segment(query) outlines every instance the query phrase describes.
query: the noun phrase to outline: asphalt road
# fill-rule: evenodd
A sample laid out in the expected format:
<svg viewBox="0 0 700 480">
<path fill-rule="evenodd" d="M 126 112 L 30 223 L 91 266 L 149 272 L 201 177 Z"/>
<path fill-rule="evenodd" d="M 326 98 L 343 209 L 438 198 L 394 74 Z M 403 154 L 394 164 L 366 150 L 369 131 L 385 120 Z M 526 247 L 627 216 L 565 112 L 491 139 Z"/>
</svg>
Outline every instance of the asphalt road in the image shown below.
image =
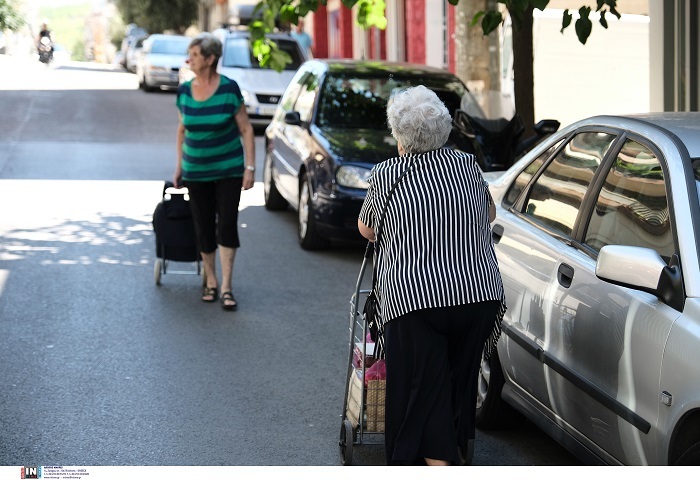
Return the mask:
<svg viewBox="0 0 700 480">
<path fill-rule="evenodd" d="M 241 307 L 233 313 L 199 301 L 200 280 L 191 264 L 171 263 L 158 288 L 154 281 L 155 248 L 151 220 L 164 181 L 171 178 L 174 161 L 176 114 L 173 92 L 144 93 L 138 90 L 135 75 L 89 64 L 69 64 L 48 69 L 37 63 L 0 55 L 0 320 L 0 465 L 129 465 L 330 466 L 338 464 L 338 440 L 348 357 L 349 301 L 361 266 L 363 247 L 341 246 L 317 254 L 301 250 L 296 241 L 295 212 L 272 213 L 264 210 L 261 184 L 242 195 L 240 222 L 241 247 L 234 268 L 234 291 Z M 580 465 L 578 461 L 528 422 L 506 432 L 477 432 L 474 465 Z M 355 447 L 354 464 L 384 465 L 381 446 Z M 262 137 L 256 141 L 258 167 L 262 164 Z M 174 274 L 173 269 L 189 270 L 189 274 Z"/>
</svg>

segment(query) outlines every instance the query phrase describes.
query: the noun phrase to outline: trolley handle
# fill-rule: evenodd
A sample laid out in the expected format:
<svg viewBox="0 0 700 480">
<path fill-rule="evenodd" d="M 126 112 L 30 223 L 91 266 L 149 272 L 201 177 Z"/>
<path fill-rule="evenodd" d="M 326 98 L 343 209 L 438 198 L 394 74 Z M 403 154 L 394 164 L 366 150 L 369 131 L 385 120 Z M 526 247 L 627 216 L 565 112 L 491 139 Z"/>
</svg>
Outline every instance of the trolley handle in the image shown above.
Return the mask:
<svg viewBox="0 0 700 480">
<path fill-rule="evenodd" d="M 364 256 L 365 259 L 368 259 L 372 257 L 374 252 L 374 243 L 370 241 L 367 244 Z"/>
</svg>

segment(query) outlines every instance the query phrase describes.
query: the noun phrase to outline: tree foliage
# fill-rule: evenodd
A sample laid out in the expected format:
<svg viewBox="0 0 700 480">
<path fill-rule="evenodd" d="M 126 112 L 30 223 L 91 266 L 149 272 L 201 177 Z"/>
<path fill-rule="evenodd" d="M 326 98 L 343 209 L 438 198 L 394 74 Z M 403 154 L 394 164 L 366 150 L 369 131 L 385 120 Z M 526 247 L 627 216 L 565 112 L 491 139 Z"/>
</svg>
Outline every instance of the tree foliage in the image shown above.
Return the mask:
<svg viewBox="0 0 700 480">
<path fill-rule="evenodd" d="M 533 60 L 533 39 L 532 30 L 534 9 L 544 10 L 549 5 L 549 0 L 497 0 L 492 8 L 478 12 L 470 21 L 473 26 L 480 23 L 485 36 L 499 28 L 505 19 L 498 4 L 504 5 L 514 25 L 513 39 L 514 83 L 516 109 L 523 119 L 526 127 L 526 135 L 532 134 L 534 125 L 534 83 Z M 262 65 L 281 71 L 286 63 L 291 61 L 274 43 L 265 37 L 265 33 L 273 31 L 276 17 L 289 24 L 297 24 L 299 19 L 318 9 L 320 5 L 326 5 L 327 0 L 260 0 L 256 9 L 262 13 L 262 19 L 252 24 L 253 51 Z M 375 27 L 382 29 L 386 28 L 385 0 L 342 0 L 342 4 L 349 8 L 357 7 L 357 23 L 365 29 Z M 578 9 L 578 16 L 574 28 L 580 43 L 585 44 L 592 31 L 591 7 L 584 5 Z M 617 0 L 596 0 L 596 11 L 600 16 L 600 25 L 607 29 L 608 25 L 606 15 L 611 14 L 620 18 L 617 8 Z M 563 12 L 561 33 L 571 25 L 574 16 L 568 9 Z M 453 5 L 457 5 L 461 0 L 447 0 Z"/>
<path fill-rule="evenodd" d="M 326 0 L 260 0 L 256 10 L 262 12 L 262 18 L 251 25 L 254 53 L 259 56 L 261 63 L 279 71 L 284 68 L 286 57 L 282 55 L 274 43 L 263 36 L 274 30 L 277 17 L 282 22 L 296 25 L 298 21 L 309 13 L 314 12 L 322 5 L 326 5 Z M 385 12 L 385 0 L 342 0 L 342 4 L 349 8 L 357 7 L 357 24 L 366 29 L 374 27 L 385 30 L 387 23 Z M 497 0 L 506 7 L 516 29 L 520 28 L 524 22 L 529 25 L 526 16 L 531 15 L 533 7 L 544 11 L 550 0 Z M 499 8 L 478 12 L 471 21 L 472 25 L 480 24 L 485 35 L 491 34 L 505 19 Z M 580 43 L 585 44 L 592 31 L 591 7 L 583 5 L 578 11 L 579 16 L 575 23 L 575 31 Z M 599 22 L 605 28 L 609 28 L 605 15 L 609 13 L 621 18 L 617 8 L 617 0 L 596 0 L 596 11 L 600 16 Z M 563 13 L 561 33 L 570 25 L 574 15 L 567 9 Z M 460 0 L 448 0 L 450 4 L 457 5 Z M 138 0 L 121 0 L 135 2 Z"/>
<path fill-rule="evenodd" d="M 21 14 L 14 1 L 12 0 L 0 0 L 0 31 L 5 30 L 10 30 L 12 31 L 20 29 L 25 23 L 24 19 Z"/>
<path fill-rule="evenodd" d="M 181 34 L 196 21 L 198 13 L 198 0 L 117 0 L 116 4 L 125 23 L 134 23 L 152 33 L 157 33 L 167 31 L 174 31 Z"/>
</svg>

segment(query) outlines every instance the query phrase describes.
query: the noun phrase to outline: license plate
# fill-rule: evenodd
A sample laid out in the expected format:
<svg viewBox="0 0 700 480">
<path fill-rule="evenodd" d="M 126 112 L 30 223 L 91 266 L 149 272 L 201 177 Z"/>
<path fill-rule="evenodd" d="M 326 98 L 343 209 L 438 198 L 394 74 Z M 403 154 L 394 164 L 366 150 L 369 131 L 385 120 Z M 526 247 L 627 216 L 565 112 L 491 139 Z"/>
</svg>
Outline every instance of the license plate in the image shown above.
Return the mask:
<svg viewBox="0 0 700 480">
<path fill-rule="evenodd" d="M 258 107 L 255 112 L 259 115 L 268 116 L 273 116 L 276 110 L 276 107 L 273 106 L 269 107 Z"/>
</svg>

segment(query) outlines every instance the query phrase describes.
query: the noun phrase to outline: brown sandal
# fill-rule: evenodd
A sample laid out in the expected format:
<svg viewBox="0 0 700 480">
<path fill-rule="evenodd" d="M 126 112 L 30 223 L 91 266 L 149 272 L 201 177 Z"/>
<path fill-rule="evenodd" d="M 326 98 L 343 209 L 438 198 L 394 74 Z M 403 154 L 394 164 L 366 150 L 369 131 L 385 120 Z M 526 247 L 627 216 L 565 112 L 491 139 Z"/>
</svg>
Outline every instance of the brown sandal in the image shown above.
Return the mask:
<svg viewBox="0 0 700 480">
<path fill-rule="evenodd" d="M 203 287 L 201 299 L 204 302 L 210 303 L 215 302 L 218 298 L 218 289 L 215 287 L 211 288 L 204 286 L 206 287 Z"/>
</svg>

